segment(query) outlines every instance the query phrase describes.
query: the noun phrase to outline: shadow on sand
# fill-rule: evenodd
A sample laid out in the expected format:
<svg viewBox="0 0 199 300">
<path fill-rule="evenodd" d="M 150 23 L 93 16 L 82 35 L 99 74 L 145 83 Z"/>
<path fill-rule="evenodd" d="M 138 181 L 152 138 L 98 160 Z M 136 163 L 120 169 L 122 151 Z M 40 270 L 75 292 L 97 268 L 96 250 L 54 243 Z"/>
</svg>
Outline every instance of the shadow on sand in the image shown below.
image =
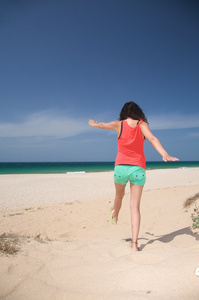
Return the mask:
<svg viewBox="0 0 199 300">
<path fill-rule="evenodd" d="M 187 235 L 192 236 L 197 242 L 199 239 L 199 234 L 197 233 L 192 232 L 191 228 L 189 227 L 185 227 L 185 228 L 178 230 L 175 231 L 168 234 L 167 234 L 160 236 L 155 236 L 155 235 L 148 232 L 145 233 L 155 238 L 148 239 L 146 238 L 143 239 L 147 241 L 145 244 L 142 244 L 139 246 L 140 250 L 143 250 L 146 246 L 151 244 L 155 242 L 155 241 L 159 241 L 164 243 L 168 243 L 172 241 L 175 237 L 182 235 Z M 127 242 L 131 242 L 131 239 L 127 238 L 129 239 L 123 239 Z"/>
</svg>

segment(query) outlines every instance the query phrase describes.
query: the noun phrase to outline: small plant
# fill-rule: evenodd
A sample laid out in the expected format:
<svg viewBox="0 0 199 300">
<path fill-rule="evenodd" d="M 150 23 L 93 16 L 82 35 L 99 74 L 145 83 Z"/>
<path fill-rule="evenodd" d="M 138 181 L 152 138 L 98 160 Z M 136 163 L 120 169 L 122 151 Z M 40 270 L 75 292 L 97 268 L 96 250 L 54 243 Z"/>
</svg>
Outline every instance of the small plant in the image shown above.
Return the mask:
<svg viewBox="0 0 199 300">
<path fill-rule="evenodd" d="M 42 243 L 46 243 L 52 241 L 48 236 L 42 238 L 41 234 L 40 233 L 36 235 L 33 239 L 38 242 L 44 244 Z"/>
<path fill-rule="evenodd" d="M 44 243 L 46 243 L 46 241 L 42 238 L 40 234 L 39 234 L 35 236 L 34 239 L 36 241 L 43 244 Z"/>
<path fill-rule="evenodd" d="M 198 229 L 199 227 L 199 207 L 195 206 L 193 214 L 191 215 L 193 223 L 192 226 L 193 229 Z"/>
<path fill-rule="evenodd" d="M 186 200 L 184 204 L 184 208 L 187 208 L 191 205 L 197 200 L 199 199 L 199 193 L 194 194 L 196 195 L 190 197 Z"/>
<path fill-rule="evenodd" d="M 18 253 L 21 249 L 21 243 L 26 240 L 26 241 L 32 238 L 36 241 L 43 244 L 48 242 L 52 240 L 46 236 L 46 238 L 42 238 L 41 235 L 42 234 L 37 234 L 37 235 L 33 237 L 29 236 L 20 236 L 19 234 L 10 232 L 12 233 L 4 233 L 0 235 L 0 255 L 13 255 Z"/>
<path fill-rule="evenodd" d="M 199 193 L 196 193 L 195 195 L 188 198 L 184 203 L 184 208 L 186 209 L 190 207 L 193 203 L 195 203 L 195 207 L 193 213 L 191 214 L 192 222 L 193 220 L 192 227 L 194 229 L 199 229 L 199 208 L 196 204 L 196 202 L 199 198 Z"/>
<path fill-rule="evenodd" d="M 11 233 L 4 233 L 0 235 L 0 253 L 4 255 L 13 255 L 17 253 L 20 249 L 19 242 L 19 236 L 17 234 Z"/>
</svg>

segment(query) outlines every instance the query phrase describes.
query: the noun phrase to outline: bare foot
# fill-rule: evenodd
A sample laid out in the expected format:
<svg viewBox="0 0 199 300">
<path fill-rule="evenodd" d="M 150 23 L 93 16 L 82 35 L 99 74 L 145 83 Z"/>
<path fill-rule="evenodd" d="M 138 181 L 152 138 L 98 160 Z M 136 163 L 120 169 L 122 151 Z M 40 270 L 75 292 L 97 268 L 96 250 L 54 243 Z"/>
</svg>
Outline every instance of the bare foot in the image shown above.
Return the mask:
<svg viewBox="0 0 199 300">
<path fill-rule="evenodd" d="M 117 224 L 118 218 L 119 217 L 115 216 L 115 210 L 113 209 L 111 209 L 111 218 L 112 224 Z"/>
<path fill-rule="evenodd" d="M 131 242 L 131 246 L 134 251 L 139 251 L 139 249 L 137 243 L 138 242 Z"/>
</svg>

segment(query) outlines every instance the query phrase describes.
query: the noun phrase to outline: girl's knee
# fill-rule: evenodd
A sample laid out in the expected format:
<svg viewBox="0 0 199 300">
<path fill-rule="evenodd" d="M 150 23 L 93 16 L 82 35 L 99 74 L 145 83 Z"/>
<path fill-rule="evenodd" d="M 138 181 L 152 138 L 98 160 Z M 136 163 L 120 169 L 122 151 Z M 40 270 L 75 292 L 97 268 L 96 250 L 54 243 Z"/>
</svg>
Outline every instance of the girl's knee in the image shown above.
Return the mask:
<svg viewBox="0 0 199 300">
<path fill-rule="evenodd" d="M 136 212 L 140 212 L 140 202 L 138 202 L 131 200 L 130 202 L 130 206 L 131 210 L 135 211 Z"/>
</svg>

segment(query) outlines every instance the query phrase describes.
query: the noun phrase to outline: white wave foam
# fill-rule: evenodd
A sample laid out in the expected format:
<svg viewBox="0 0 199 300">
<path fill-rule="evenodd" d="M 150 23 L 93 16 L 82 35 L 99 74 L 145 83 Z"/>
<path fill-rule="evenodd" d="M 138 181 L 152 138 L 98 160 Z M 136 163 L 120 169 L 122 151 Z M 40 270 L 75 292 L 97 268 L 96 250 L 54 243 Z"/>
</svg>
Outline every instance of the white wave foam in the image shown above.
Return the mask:
<svg viewBox="0 0 199 300">
<path fill-rule="evenodd" d="M 76 171 L 72 172 L 66 172 L 66 174 L 74 174 L 87 173 L 84 171 Z"/>
</svg>

